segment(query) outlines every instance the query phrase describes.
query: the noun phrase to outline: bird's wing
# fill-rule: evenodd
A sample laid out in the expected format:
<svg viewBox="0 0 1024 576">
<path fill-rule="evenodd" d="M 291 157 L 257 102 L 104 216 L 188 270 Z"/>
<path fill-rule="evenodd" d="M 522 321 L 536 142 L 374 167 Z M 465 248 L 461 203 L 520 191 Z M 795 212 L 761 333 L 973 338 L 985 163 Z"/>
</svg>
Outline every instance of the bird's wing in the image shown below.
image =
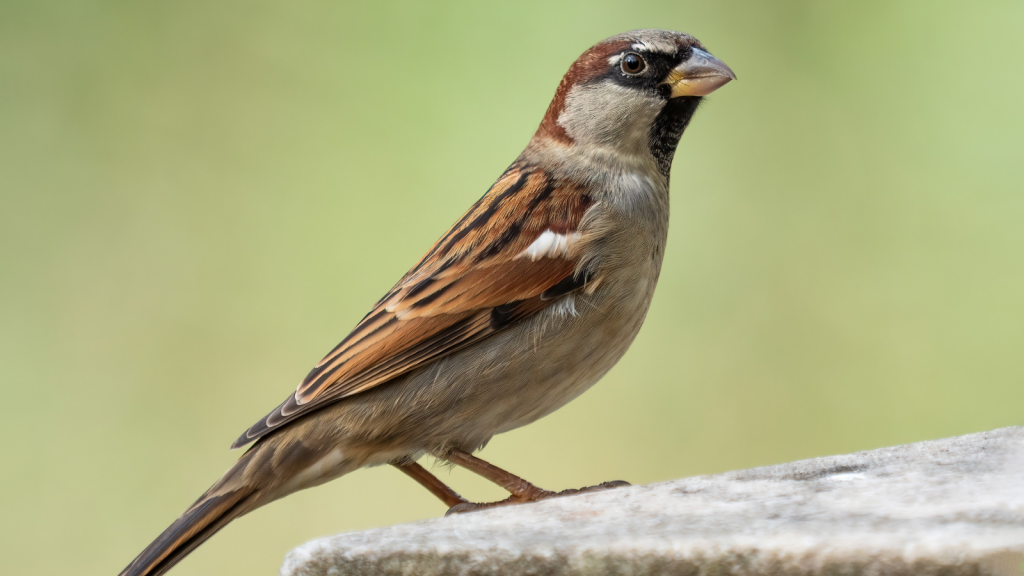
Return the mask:
<svg viewBox="0 0 1024 576">
<path fill-rule="evenodd" d="M 554 298 L 583 287 L 591 278 L 580 259 L 580 247 L 590 240 L 580 232 L 585 213 L 595 202 L 575 186 L 556 182 L 541 170 L 513 165 L 491 188 L 374 307 L 353 331 L 313 368 L 289 398 L 235 441 L 233 447 L 240 447 L 325 404 L 370 389 L 429 362 L 474 343 L 549 305 Z"/>
</svg>

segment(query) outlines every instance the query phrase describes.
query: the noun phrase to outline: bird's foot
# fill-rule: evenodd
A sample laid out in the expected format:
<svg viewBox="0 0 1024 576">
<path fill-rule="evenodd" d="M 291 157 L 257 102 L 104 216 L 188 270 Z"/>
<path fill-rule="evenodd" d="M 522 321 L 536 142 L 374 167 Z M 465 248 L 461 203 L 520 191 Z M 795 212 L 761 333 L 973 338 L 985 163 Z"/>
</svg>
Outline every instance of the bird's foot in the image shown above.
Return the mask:
<svg viewBox="0 0 1024 576">
<path fill-rule="evenodd" d="M 483 503 L 467 502 L 460 503 L 453 506 L 446 512 L 445 516 L 459 514 L 493 508 L 539 501 L 557 495 L 557 493 L 550 493 L 533 499 L 523 499 L 513 495 L 503 500 Z"/>
<path fill-rule="evenodd" d="M 567 496 L 577 494 L 595 492 L 622 487 L 631 486 L 629 482 L 618 480 L 605 482 L 594 486 L 592 486 L 576 489 L 568 489 L 557 493 L 556 496 Z"/>
<path fill-rule="evenodd" d="M 512 495 L 503 500 L 484 503 L 464 502 L 454 505 L 446 512 L 446 516 L 512 505 L 534 502 L 556 497 L 568 496 L 585 493 L 595 492 L 632 485 L 626 481 L 616 480 L 602 483 L 598 485 L 575 489 L 569 489 L 558 492 L 547 491 L 536 487 L 527 494 L 519 495 Z"/>
</svg>

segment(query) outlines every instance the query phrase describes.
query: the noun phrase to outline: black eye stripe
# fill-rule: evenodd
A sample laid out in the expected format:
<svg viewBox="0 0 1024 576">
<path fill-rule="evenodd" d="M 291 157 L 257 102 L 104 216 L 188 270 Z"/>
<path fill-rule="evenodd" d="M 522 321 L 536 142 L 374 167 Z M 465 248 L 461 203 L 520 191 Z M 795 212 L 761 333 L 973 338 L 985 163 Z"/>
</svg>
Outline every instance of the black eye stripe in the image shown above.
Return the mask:
<svg viewBox="0 0 1024 576">
<path fill-rule="evenodd" d="M 608 63 L 608 67 L 605 72 L 590 79 L 586 82 L 610 82 L 634 90 L 639 90 L 661 99 L 668 100 L 670 92 L 664 82 L 670 70 L 678 65 L 684 58 L 690 55 L 688 50 L 681 50 L 672 54 L 657 52 L 646 52 L 628 49 L 619 53 L 618 57 Z M 625 60 L 628 55 L 634 55 L 643 60 L 643 68 L 638 72 L 631 72 L 627 69 Z"/>
</svg>

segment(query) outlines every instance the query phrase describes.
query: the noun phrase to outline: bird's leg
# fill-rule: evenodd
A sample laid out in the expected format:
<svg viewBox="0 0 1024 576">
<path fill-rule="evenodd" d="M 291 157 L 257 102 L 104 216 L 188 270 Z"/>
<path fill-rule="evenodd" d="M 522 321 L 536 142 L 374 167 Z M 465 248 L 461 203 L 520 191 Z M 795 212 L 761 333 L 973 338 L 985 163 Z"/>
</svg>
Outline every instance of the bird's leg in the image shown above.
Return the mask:
<svg viewBox="0 0 1024 576">
<path fill-rule="evenodd" d="M 443 455 L 444 459 L 452 463 L 463 467 L 497 484 L 511 493 L 513 498 L 521 502 L 535 501 L 556 495 L 556 493 L 542 489 L 527 481 L 470 454 L 453 448 L 451 451 Z"/>
<path fill-rule="evenodd" d="M 462 451 L 454 449 L 440 456 L 444 459 L 463 467 L 497 484 L 510 492 L 511 496 L 501 501 L 485 503 L 462 502 L 451 507 L 446 514 L 454 514 L 501 506 L 538 501 L 548 498 L 597 491 L 630 485 L 623 481 L 606 482 L 599 485 L 580 489 L 571 489 L 560 492 L 554 492 L 542 489 L 527 481 L 470 454 Z"/>
<path fill-rule="evenodd" d="M 408 462 L 406 463 L 393 463 L 394 466 L 415 480 L 424 487 L 441 500 L 444 504 L 450 508 L 460 504 L 471 504 L 422 466 L 415 462 Z"/>
</svg>

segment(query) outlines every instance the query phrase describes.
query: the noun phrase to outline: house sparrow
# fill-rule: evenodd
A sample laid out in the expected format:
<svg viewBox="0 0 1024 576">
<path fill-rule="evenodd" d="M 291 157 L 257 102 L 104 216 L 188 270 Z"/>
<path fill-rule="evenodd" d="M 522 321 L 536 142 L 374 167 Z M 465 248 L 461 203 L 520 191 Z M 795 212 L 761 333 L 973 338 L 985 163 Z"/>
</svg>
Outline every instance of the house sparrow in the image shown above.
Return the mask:
<svg viewBox="0 0 1024 576">
<path fill-rule="evenodd" d="M 162 574 L 233 519 L 298 490 L 315 486 L 365 466 L 392 464 L 422 484 L 456 512 L 541 499 L 556 495 L 471 455 L 493 436 L 528 424 L 556 410 L 589 388 L 622 357 L 641 327 L 651 301 L 663 259 L 669 216 L 669 170 L 678 141 L 703 97 L 736 77 L 689 34 L 643 29 L 610 38 L 585 51 L 566 73 L 535 135 L 525 149 L 482 198 L 432 246 L 423 258 L 383 297 L 344 340 L 324 357 L 285 401 L 235 440 L 234 449 L 254 442 L 235 465 L 121 573 L 134 576 Z M 512 496 L 490 505 L 469 503 L 415 462 L 427 454 L 467 468 L 503 486 Z M 607 488 L 625 483 L 613 482 L 583 490 Z"/>
</svg>

